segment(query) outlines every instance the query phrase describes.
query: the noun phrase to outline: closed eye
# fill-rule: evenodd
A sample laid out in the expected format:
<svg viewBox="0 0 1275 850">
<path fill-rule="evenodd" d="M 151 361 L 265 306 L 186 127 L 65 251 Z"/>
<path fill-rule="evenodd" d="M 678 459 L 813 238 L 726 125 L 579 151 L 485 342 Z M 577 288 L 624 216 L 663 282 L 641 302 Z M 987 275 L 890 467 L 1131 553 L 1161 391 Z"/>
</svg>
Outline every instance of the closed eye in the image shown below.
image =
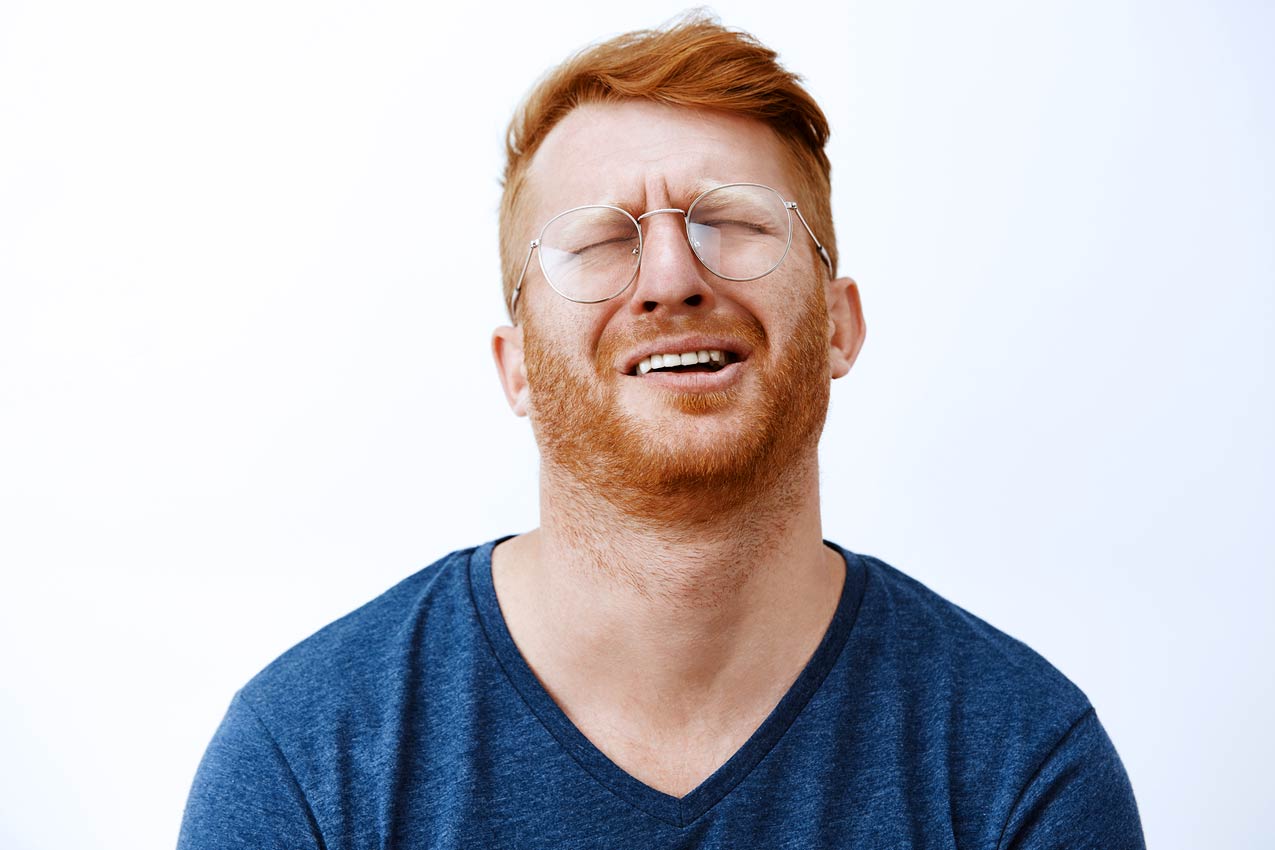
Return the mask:
<svg viewBox="0 0 1275 850">
<path fill-rule="evenodd" d="M 696 221 L 692 224 L 722 230 L 729 230 L 737 232 L 744 232 L 763 235 L 773 232 L 766 224 L 750 221 L 735 219 L 717 219 L 705 221 Z"/>
<path fill-rule="evenodd" d="M 594 242 L 574 250 L 573 252 L 578 254 L 593 250 L 608 248 L 612 246 L 621 246 L 637 242 L 632 236 L 623 236 Z M 636 253 L 636 244 L 634 244 L 634 250 Z"/>
</svg>

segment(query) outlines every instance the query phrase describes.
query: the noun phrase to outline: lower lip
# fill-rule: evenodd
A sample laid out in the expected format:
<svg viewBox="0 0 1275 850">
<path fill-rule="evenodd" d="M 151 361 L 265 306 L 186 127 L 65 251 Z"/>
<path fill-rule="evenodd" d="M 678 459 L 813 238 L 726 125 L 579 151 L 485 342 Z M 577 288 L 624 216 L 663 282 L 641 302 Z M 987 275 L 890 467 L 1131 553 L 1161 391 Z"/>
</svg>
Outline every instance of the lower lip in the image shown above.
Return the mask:
<svg viewBox="0 0 1275 850">
<path fill-rule="evenodd" d="M 735 361 L 714 372 L 702 371 L 676 372 L 649 372 L 644 375 L 630 376 L 642 382 L 666 389 L 696 393 L 705 393 L 723 390 L 731 386 L 741 378 L 745 361 Z"/>
</svg>

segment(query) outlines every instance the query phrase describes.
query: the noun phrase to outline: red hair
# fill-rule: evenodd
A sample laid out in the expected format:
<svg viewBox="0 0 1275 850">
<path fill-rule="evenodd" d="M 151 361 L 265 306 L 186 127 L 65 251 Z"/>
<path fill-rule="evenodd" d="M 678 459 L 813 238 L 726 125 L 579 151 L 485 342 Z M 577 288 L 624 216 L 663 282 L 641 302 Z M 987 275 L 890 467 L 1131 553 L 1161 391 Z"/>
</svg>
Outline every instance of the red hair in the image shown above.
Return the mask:
<svg viewBox="0 0 1275 850">
<path fill-rule="evenodd" d="M 795 75 L 778 64 L 777 54 L 746 33 L 725 28 L 711 18 L 695 15 L 658 29 L 631 32 L 582 50 L 549 72 L 526 97 L 509 124 L 499 221 L 504 296 L 507 308 L 526 253 L 526 234 L 514 233 L 531 160 L 548 133 L 573 109 L 585 103 L 643 100 L 700 109 L 712 109 L 756 119 L 771 126 L 789 153 L 800 204 L 812 228 L 825 246 L 836 269 L 837 251 L 831 213 L 830 163 L 824 150 L 830 130 L 824 113 Z"/>
</svg>

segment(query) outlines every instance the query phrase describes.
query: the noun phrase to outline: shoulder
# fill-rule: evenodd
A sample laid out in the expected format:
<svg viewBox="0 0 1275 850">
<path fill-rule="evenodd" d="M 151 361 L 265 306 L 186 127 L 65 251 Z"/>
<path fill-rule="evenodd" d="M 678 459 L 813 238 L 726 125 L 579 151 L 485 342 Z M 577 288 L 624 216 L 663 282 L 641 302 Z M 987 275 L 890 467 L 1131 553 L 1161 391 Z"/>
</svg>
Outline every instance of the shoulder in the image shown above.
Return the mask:
<svg viewBox="0 0 1275 850">
<path fill-rule="evenodd" d="M 1105 805 L 1112 809 L 1111 829 L 1134 838 L 1109 845 L 1139 847 L 1136 806 L 1124 770 L 1088 699 L 1079 687 L 1038 652 L 879 559 L 846 552 L 848 563 L 861 565 L 863 590 L 860 608 L 842 658 L 843 687 L 864 727 L 853 731 L 875 742 L 879 753 L 899 770 L 944 783 L 957 833 L 986 842 L 1027 829 L 1033 822 L 1046 823 L 1060 835 L 1094 826 L 1088 815 Z"/>
<path fill-rule="evenodd" d="M 263 669 L 238 692 L 202 760 L 188 806 L 182 846 L 298 846 L 304 834 L 372 837 L 378 825 L 376 816 L 405 739 L 434 729 L 451 730 L 464 694 L 475 691 L 475 671 L 485 671 L 487 645 L 476 616 L 470 588 L 470 561 L 488 555 L 495 543 L 451 553 L 297 644 Z M 289 837 L 287 845 L 256 840 L 262 832 Z M 278 813 L 277 823 L 255 814 L 263 805 Z M 224 834 L 240 835 L 239 843 L 206 839 Z"/>
<path fill-rule="evenodd" d="M 1033 741 L 1040 748 L 1059 741 L 1092 707 L 1084 692 L 1038 652 L 944 597 L 903 572 L 872 556 L 846 554 L 862 562 L 864 573 L 863 598 L 851 642 L 862 663 L 869 666 L 898 693 L 908 694 L 910 699 L 929 702 L 931 710 L 946 712 L 951 722 L 959 724 L 971 743 L 1003 746 L 1008 740 Z"/>
<path fill-rule="evenodd" d="M 401 668 L 420 659 L 420 654 L 435 654 L 442 664 L 446 653 L 434 651 L 450 642 L 449 638 L 467 627 L 472 619 L 467 568 L 476 547 L 454 551 L 417 572 L 365 604 L 298 643 L 264 668 L 243 687 L 239 695 L 272 731 L 303 725 L 313 728 L 361 714 L 358 703 L 381 703 L 403 680 Z"/>
</svg>

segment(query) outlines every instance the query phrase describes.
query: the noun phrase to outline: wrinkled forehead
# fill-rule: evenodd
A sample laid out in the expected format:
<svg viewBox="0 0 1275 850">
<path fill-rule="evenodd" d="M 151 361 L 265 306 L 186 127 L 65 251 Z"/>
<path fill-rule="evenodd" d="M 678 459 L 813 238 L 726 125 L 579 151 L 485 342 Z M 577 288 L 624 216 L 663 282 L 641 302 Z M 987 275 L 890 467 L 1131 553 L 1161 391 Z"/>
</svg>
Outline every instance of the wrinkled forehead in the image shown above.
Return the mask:
<svg viewBox="0 0 1275 850">
<path fill-rule="evenodd" d="M 685 209 L 697 195 L 719 184 L 750 181 L 772 187 L 791 200 L 794 181 L 788 152 L 773 129 L 758 120 L 732 114 L 638 101 L 617 103 L 591 103 L 575 108 L 550 131 L 534 156 L 527 173 L 524 226 L 536 228 L 561 211 L 585 204 L 605 203 L 619 206 L 636 215 L 653 208 L 675 207 Z"/>
</svg>

